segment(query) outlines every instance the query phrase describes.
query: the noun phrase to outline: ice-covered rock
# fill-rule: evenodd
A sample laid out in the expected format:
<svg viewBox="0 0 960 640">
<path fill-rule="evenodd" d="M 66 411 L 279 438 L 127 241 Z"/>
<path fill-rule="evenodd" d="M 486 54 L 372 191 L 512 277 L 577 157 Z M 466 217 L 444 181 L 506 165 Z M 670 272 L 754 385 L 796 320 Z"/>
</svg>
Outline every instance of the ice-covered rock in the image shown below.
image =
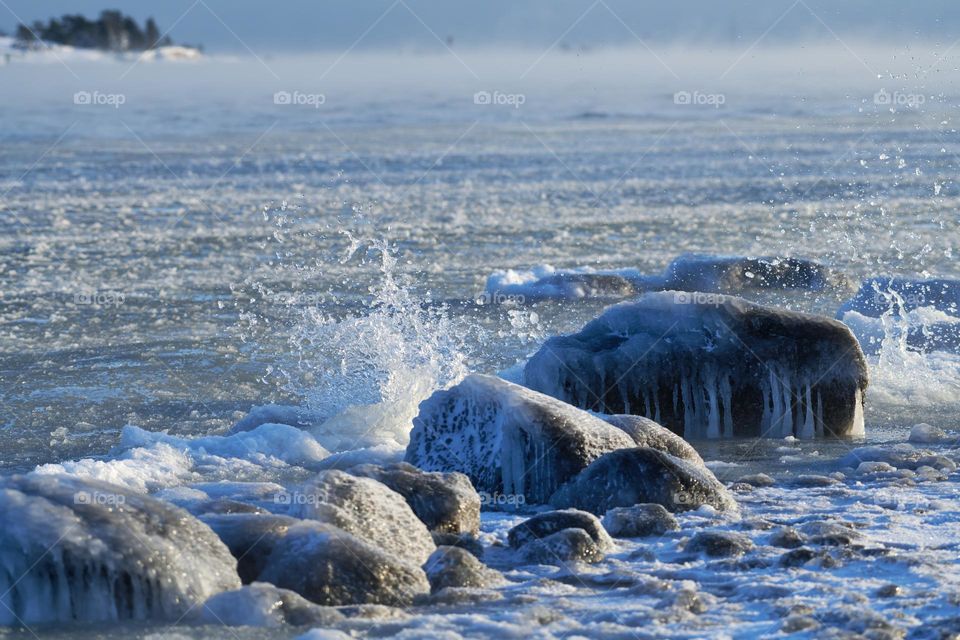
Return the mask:
<svg viewBox="0 0 960 640">
<path fill-rule="evenodd" d="M 615 507 L 627 507 L 643 503 L 658 503 L 673 512 L 695 509 L 703 505 L 709 505 L 718 509 L 736 509 L 736 502 L 726 489 L 706 467 L 698 466 L 655 449 L 647 448 L 629 448 L 605 454 L 550 496 L 550 504 L 559 508 L 572 507 L 600 515 Z"/>
<path fill-rule="evenodd" d="M 215 625 L 265 627 L 280 627 L 285 625 L 300 626 L 331 626 L 347 619 L 336 608 L 314 604 L 293 591 L 278 588 L 270 584 L 257 582 L 236 590 L 220 593 L 207 600 L 202 607 L 198 607 L 191 612 L 193 621 L 200 624 Z"/>
<path fill-rule="evenodd" d="M 545 538 L 559 531 L 574 528 L 582 529 L 588 534 L 601 551 L 608 551 L 614 548 L 614 543 L 598 518 L 592 513 L 575 509 L 565 509 L 540 513 L 517 525 L 508 531 L 508 541 L 511 547 L 518 549 L 537 539 Z"/>
<path fill-rule="evenodd" d="M 687 441 L 650 419 L 642 416 L 623 414 L 608 416 L 603 416 L 605 420 L 630 435 L 637 447 L 647 447 L 657 449 L 702 466 L 704 462 L 699 454 Z"/>
<path fill-rule="evenodd" d="M 846 312 L 854 311 L 865 316 L 877 318 L 892 310 L 902 312 L 928 307 L 955 316 L 960 316 L 960 280 L 948 279 L 915 279 L 899 277 L 876 277 L 864 280 L 856 294 L 850 299 L 843 303 L 838 312 L 838 317 L 842 317 Z"/>
<path fill-rule="evenodd" d="M 645 288 L 645 278 L 634 269 L 600 271 L 587 267 L 559 270 L 549 265 L 542 265 L 526 271 L 506 270 L 493 273 L 487 279 L 484 293 L 477 301 L 481 303 L 494 302 L 507 302 L 522 303 L 545 299 L 616 298 L 632 296 Z"/>
<path fill-rule="evenodd" d="M 270 555 L 292 526 L 299 524 L 300 520 L 285 515 L 263 514 L 209 514 L 201 518 L 219 537 L 237 560 L 237 569 L 241 580 L 245 585 L 256 581 L 265 568 Z"/>
<path fill-rule="evenodd" d="M 862 435 L 863 431 L 863 400 L 868 378 L 866 361 L 854 336 L 844 324 L 831 319 L 762 306 L 729 296 L 680 292 L 647 293 L 637 301 L 615 304 L 576 334 L 551 338 L 526 364 L 523 381 L 529 387 L 580 407 L 604 413 L 629 413 L 646 416 L 688 439 L 742 436 L 799 437 Z"/>
<path fill-rule="evenodd" d="M 694 535 L 686 544 L 685 551 L 696 553 L 703 553 L 708 556 L 719 557 L 725 557 L 741 555 L 753 548 L 753 544 L 749 537 L 740 533 L 724 531 L 702 531 Z"/>
<path fill-rule="evenodd" d="M 497 571 L 486 566 L 471 553 L 459 547 L 440 546 L 430 557 L 424 565 L 424 569 L 431 586 L 433 593 L 449 587 L 460 588 L 489 588 L 501 585 L 505 582 L 503 576 Z"/>
<path fill-rule="evenodd" d="M 606 512 L 602 521 L 604 527 L 611 536 L 625 538 L 645 537 L 664 534 L 670 531 L 679 530 L 679 525 L 675 517 L 659 504 L 639 504 L 628 507 L 617 507 Z"/>
<path fill-rule="evenodd" d="M 845 274 L 813 260 L 787 257 L 758 257 L 685 254 L 675 259 L 665 270 L 661 288 L 682 291 L 695 291 L 717 293 L 738 293 L 755 289 L 776 289 L 818 291 L 832 290 L 847 291 L 852 289 L 851 283 Z"/>
<path fill-rule="evenodd" d="M 908 441 L 912 443 L 939 443 L 947 441 L 957 441 L 957 436 L 950 437 L 943 429 L 924 423 L 920 423 L 912 426 Z"/>
<path fill-rule="evenodd" d="M 393 606 L 410 606 L 418 596 L 429 594 L 430 585 L 422 569 L 349 533 L 324 523 L 304 521 L 289 528 L 267 558 L 266 564 L 258 580 L 291 590 L 318 604 L 333 606 L 360 604 L 381 604 Z"/>
<path fill-rule="evenodd" d="M 501 495 L 522 496 L 525 503 L 544 503 L 557 488 L 603 454 L 621 448 L 634 446 L 632 439 L 625 433 L 600 419 L 556 399 L 491 376 L 471 375 L 452 388 L 438 392 L 422 403 L 412 431 L 406 457 L 407 462 L 427 471 L 459 471 L 468 476 L 478 491 Z"/>
<path fill-rule="evenodd" d="M 213 595 L 240 587 L 234 558 L 210 528 L 183 510 L 116 485 L 66 476 L 31 474 L 0 479 L 0 626 L 43 623 L 92 622 L 127 620 L 176 620 Z"/>
<path fill-rule="evenodd" d="M 304 407 L 289 405 L 268 404 L 251 408 L 247 415 L 234 424 L 229 431 L 233 434 L 252 430 L 264 424 L 280 424 L 292 426 L 302 429 L 308 429 L 316 424 L 316 416 Z"/>
<path fill-rule="evenodd" d="M 947 457 L 927 449 L 919 449 L 908 443 L 900 443 L 893 445 L 873 445 L 855 448 L 840 460 L 839 464 L 843 467 L 858 468 L 863 462 L 884 462 L 898 469 L 909 469 L 915 471 L 923 467 L 927 467 L 952 472 L 957 469 L 957 464 Z"/>
<path fill-rule="evenodd" d="M 418 518 L 402 496 L 376 480 L 336 470 L 328 470 L 320 473 L 291 495 L 290 514 L 296 517 L 317 520 L 331 524 L 418 566 L 425 562 L 436 548 L 431 535 L 425 524 Z"/>
<path fill-rule="evenodd" d="M 526 562 L 538 564 L 555 565 L 561 565 L 570 562 L 596 563 L 602 561 L 604 557 L 604 552 L 592 537 L 581 528 L 576 527 L 561 530 L 542 538 L 535 538 L 521 548 L 519 553 Z"/>
<path fill-rule="evenodd" d="M 348 468 L 350 474 L 373 478 L 404 497 L 413 511 L 427 526 L 431 532 L 452 533 L 478 533 L 480 523 L 480 498 L 467 476 L 457 472 L 445 473 L 424 471 L 406 462 L 380 466 L 366 464 Z"/>
</svg>

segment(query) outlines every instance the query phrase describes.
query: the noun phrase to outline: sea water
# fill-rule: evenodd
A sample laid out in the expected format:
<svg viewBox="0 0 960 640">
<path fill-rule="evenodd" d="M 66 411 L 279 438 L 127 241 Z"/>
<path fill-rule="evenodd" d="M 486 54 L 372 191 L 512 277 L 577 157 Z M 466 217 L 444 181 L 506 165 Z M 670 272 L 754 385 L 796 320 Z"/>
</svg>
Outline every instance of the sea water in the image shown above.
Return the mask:
<svg viewBox="0 0 960 640">
<path fill-rule="evenodd" d="M 463 53 L 461 61 L 435 53 L 246 59 L 216 58 L 183 65 L 71 60 L 0 68 L 3 152 L 0 156 L 0 284 L 0 474 L 44 470 L 94 476 L 189 505 L 184 496 L 212 481 L 290 484 L 303 479 L 328 452 L 363 450 L 358 459 L 393 460 L 402 452 L 418 402 L 470 372 L 501 373 L 523 362 L 551 335 L 576 331 L 610 301 L 503 298 L 483 293 L 491 274 L 579 268 L 655 275 L 682 252 L 813 257 L 858 279 L 884 275 L 958 277 L 955 94 L 949 68 L 937 79 L 911 74 L 920 64 L 861 49 L 874 75 L 831 48 L 807 52 L 809 76 L 785 73 L 791 52 L 771 52 L 718 79 L 726 66 L 714 56 L 674 53 L 663 58 L 675 74 L 641 51 L 510 55 Z M 542 568 L 509 569 L 504 600 L 472 606 L 415 608 L 389 621 L 369 620 L 363 631 L 543 637 L 565 635 L 745 637 L 775 633 L 789 615 L 807 615 L 826 627 L 859 632 L 960 614 L 955 550 L 960 541 L 955 473 L 940 481 L 861 468 L 857 458 L 889 460 L 919 422 L 948 430 L 946 440 L 909 444 L 958 459 L 952 436 L 960 390 L 960 359 L 954 354 L 912 352 L 900 338 L 917 314 L 883 318 L 862 330 L 874 337 L 863 439 L 855 441 L 723 440 L 696 445 L 725 482 L 759 471 L 783 480 L 776 486 L 737 494 L 742 510 L 733 517 L 703 510 L 681 516 L 681 532 L 651 541 L 626 542 L 604 563 L 573 573 Z M 832 568 L 827 562 L 792 570 L 779 567 L 768 528 L 825 519 L 847 521 L 875 553 Z M 751 568 L 682 554 L 683 539 L 703 527 L 746 531 L 770 564 Z M 256 405 L 299 405 L 311 415 L 310 438 L 273 430 L 227 436 L 227 429 Z M 833 316 L 843 298 L 823 293 L 764 293 L 760 301 Z M 483 516 L 484 543 L 500 541 L 518 516 L 492 512 Z M 76 105 L 75 91 L 125 93 L 122 107 Z M 676 104 L 676 91 L 724 92 L 723 105 Z M 889 105 L 874 98 L 881 89 L 925 96 L 921 105 Z M 791 478 L 845 471 L 844 479 L 827 486 L 791 485 Z M 525 95 L 521 105 L 476 103 L 480 91 Z M 323 94 L 323 104 L 277 104 L 274 93 Z M 159 626 L 81 630 L 132 637 L 167 631 Z M 232 629 L 180 625 L 179 635 L 235 637 Z M 908 594 L 897 601 L 875 595 L 893 581 Z M 53 627 L 46 632 L 72 637 L 78 630 Z"/>
</svg>

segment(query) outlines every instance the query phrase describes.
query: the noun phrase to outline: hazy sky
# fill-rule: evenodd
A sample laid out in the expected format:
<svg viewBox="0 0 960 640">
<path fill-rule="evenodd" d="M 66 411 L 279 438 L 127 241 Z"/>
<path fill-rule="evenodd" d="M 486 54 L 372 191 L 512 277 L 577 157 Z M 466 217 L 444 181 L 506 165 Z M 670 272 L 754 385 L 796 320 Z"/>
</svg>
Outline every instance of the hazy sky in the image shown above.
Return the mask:
<svg viewBox="0 0 960 640">
<path fill-rule="evenodd" d="M 762 36 L 764 45 L 812 39 L 863 38 L 895 40 L 897 44 L 928 39 L 949 47 L 960 35 L 960 4 L 954 0 L 744 0 L 683 0 L 676 2 L 637 0 L 416 0 L 281 0 L 270 3 L 259 0 L 130 0 L 112 3 L 96 0 L 3 0 L 0 4 L 0 29 L 12 31 L 19 19 L 29 22 L 66 13 L 98 14 L 103 8 L 118 8 L 142 20 L 151 14 L 176 42 L 204 44 L 209 51 L 238 51 L 248 47 L 259 53 L 295 50 L 342 50 L 357 41 L 357 48 L 440 47 L 437 38 L 453 37 L 455 46 L 524 45 L 542 49 L 558 40 L 567 45 L 593 47 L 636 43 L 638 37 L 652 43 L 679 40 L 712 43 L 751 43 Z"/>
</svg>

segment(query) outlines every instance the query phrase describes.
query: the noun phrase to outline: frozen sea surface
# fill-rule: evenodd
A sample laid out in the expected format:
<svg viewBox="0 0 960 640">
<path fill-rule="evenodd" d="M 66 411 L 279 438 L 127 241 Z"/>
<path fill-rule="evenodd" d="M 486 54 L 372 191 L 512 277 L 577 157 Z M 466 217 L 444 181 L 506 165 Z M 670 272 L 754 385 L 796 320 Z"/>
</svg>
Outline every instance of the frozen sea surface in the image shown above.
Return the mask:
<svg viewBox="0 0 960 640">
<path fill-rule="evenodd" d="M 450 57 L 216 60 L 177 66 L 75 61 L 0 66 L 0 85 L 33 87 L 25 93 L 1 92 L 0 157 L 0 400 L 0 474 L 53 469 L 104 477 L 171 499 L 211 481 L 299 483 L 322 456 L 319 443 L 286 452 L 276 438 L 216 440 L 253 406 L 273 402 L 306 405 L 324 421 L 325 446 L 341 437 L 396 452 L 421 399 L 470 371 L 497 373 L 525 361 L 548 336 L 577 330 L 609 300 L 500 300 L 482 296 L 488 275 L 505 270 L 588 268 L 657 274 L 679 254 L 786 255 L 816 259 L 858 279 L 882 275 L 956 277 L 959 199 L 951 78 L 913 80 L 865 53 L 880 79 L 851 62 L 821 63 L 822 84 L 780 73 L 785 58 L 747 62 L 724 83 L 709 83 L 737 58 L 665 56 L 680 81 L 642 53 L 551 54 L 520 82 L 516 79 L 537 57 L 506 71 L 496 56 Z M 353 625 L 353 632 L 439 638 L 444 632 L 504 637 L 759 637 L 794 628 L 808 635 L 933 630 L 932 619 L 957 632 L 960 530 L 955 470 L 918 470 L 889 453 L 921 422 L 958 431 L 960 360 L 950 353 L 922 354 L 904 349 L 891 335 L 870 359 L 865 442 L 722 441 L 696 444 L 709 466 L 727 483 L 760 471 L 776 478 L 775 486 L 738 491 L 739 515 L 694 512 L 680 517 L 681 530 L 655 539 L 622 541 L 606 561 L 588 568 L 503 567 L 511 583 L 489 602 L 421 607 Z M 855 532 L 847 542 L 810 542 L 811 562 L 792 568 L 772 538 L 782 526 L 810 534 L 827 519 Z M 687 537 L 710 529 L 745 533 L 755 546 L 739 558 L 710 558 L 683 551 Z M 762 295 L 759 300 L 834 316 L 843 297 L 798 292 Z M 158 625 L 46 630 L 53 637 L 141 637 L 169 632 Z M 673 93 L 697 89 L 727 92 L 722 108 L 675 104 Z M 483 519 L 484 543 L 493 549 L 520 516 L 489 513 Z M 185 637 L 260 637 L 262 630 L 177 626 Z M 75 91 L 124 92 L 121 108 L 73 104 Z M 521 107 L 474 104 L 476 91 L 525 93 Z M 875 103 L 880 89 L 925 95 L 921 107 Z M 324 94 L 322 106 L 274 104 L 277 91 Z M 960 450 L 950 440 L 914 445 L 958 461 Z M 609 69 L 624 58 L 638 69 L 634 85 Z M 858 456 L 894 467 L 859 467 Z"/>
</svg>

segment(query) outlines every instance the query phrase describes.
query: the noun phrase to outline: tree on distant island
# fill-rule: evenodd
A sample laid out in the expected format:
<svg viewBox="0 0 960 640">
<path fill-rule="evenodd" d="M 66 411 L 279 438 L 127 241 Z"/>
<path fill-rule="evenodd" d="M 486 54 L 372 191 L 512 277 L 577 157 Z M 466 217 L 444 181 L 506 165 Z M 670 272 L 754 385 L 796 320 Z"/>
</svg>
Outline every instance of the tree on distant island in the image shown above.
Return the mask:
<svg viewBox="0 0 960 640">
<path fill-rule="evenodd" d="M 16 32 L 16 40 L 21 46 L 28 47 L 36 46 L 41 41 L 83 48 L 121 52 L 130 51 L 141 51 L 174 44 L 168 35 L 161 37 L 160 32 L 153 18 L 148 18 L 143 30 L 134 19 L 117 10 L 104 10 L 98 20 L 90 20 L 82 15 L 65 15 L 58 19 L 53 17 L 45 24 L 41 21 L 37 21 L 30 27 L 20 23 Z"/>
</svg>

